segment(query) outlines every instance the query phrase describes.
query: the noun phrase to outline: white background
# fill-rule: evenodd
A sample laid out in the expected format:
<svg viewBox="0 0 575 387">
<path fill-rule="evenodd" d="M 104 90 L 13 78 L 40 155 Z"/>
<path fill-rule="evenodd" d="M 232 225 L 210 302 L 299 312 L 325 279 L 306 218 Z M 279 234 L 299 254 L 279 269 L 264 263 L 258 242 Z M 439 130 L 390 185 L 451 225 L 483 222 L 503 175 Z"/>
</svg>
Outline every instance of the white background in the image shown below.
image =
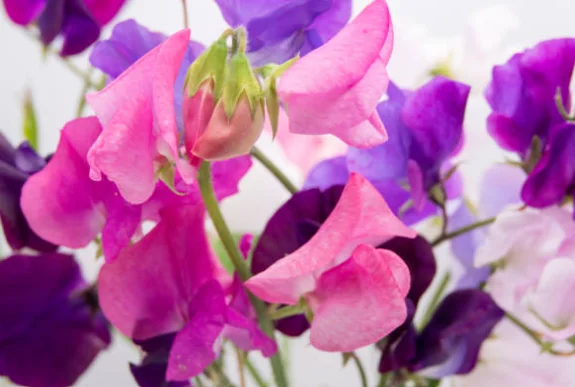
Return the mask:
<svg viewBox="0 0 575 387">
<path fill-rule="evenodd" d="M 390 69 L 391 75 L 407 86 L 418 83 L 421 68 L 428 66 L 429 58 L 441 57 L 453 49 L 452 58 L 459 58 L 468 49 L 469 40 L 458 40 L 453 36 L 472 33 L 469 25 L 477 11 L 492 5 L 506 5 L 518 22 L 516 28 L 504 33 L 504 48 L 531 46 L 540 40 L 553 37 L 575 36 L 575 0 L 509 0 L 505 1 L 473 0 L 388 0 L 396 26 L 396 46 Z M 26 88 L 30 87 L 39 117 L 41 152 L 46 153 L 54 150 L 58 140 L 58 132 L 65 122 L 73 118 L 81 88 L 81 81 L 54 57 L 42 58 L 39 45 L 13 24 L 0 11 L 0 129 L 14 141 L 21 141 L 21 101 Z M 242 194 L 225 204 L 227 215 L 236 230 L 259 231 L 272 211 L 287 197 L 284 191 L 272 178 L 259 168 L 254 169 L 244 183 Z M 353 387 L 358 385 L 358 377 L 352 365 L 342 370 L 340 355 L 322 353 L 310 347 L 304 337 L 292 343 L 290 365 L 295 387 L 337 386 Z M 77 385 L 84 387 L 129 387 L 135 385 L 128 370 L 127 361 L 138 361 L 138 353 L 123 339 L 118 337 L 110 350 L 102 355 Z M 182 28 L 181 3 L 175 0 L 131 0 L 116 20 L 132 18 L 151 29 L 170 34 Z M 478 86 L 473 98 L 476 105 L 468 114 L 467 125 L 471 139 L 477 138 L 475 150 L 468 153 L 475 163 L 468 170 L 468 180 L 473 181 L 479 176 L 482 163 L 491 158 L 489 140 L 483 135 L 485 107 L 481 100 L 481 89 L 485 79 L 470 76 L 468 81 Z M 207 44 L 220 34 L 225 25 L 214 2 L 210 0 L 189 0 L 189 12 L 193 38 Z M 487 36 L 500 30 L 496 24 L 516 24 L 504 15 L 503 20 L 496 23 L 477 21 L 480 32 Z M 374 349 L 368 348 L 360 351 L 374 383 L 372 372 L 376 369 L 378 356 Z M 90 252 L 85 252 L 86 275 L 93 278 L 97 269 Z M 460 70 L 462 74 L 478 63 L 473 57 L 461 60 Z M 358 13 L 369 1 L 355 0 L 354 14 Z M 87 67 L 86 56 L 75 61 L 83 68 Z M 502 62 L 504 50 L 493 55 L 493 59 Z M 270 147 L 276 160 L 284 160 L 277 150 Z M 430 41 L 430 37 L 444 37 L 448 40 Z M 258 361 L 261 368 L 267 368 L 267 363 Z M 292 178 L 297 179 L 297 173 L 291 169 Z M 487 75 L 488 68 L 483 65 L 483 72 Z M 109 36 L 109 27 L 102 36 Z"/>
</svg>

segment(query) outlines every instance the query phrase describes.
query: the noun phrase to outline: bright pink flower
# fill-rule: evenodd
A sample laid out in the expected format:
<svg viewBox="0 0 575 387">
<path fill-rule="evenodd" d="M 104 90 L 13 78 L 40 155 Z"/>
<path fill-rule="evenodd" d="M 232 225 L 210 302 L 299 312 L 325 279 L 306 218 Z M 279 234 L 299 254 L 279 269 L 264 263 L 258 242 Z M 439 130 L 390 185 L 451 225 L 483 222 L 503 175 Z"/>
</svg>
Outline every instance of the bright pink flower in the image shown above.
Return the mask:
<svg viewBox="0 0 575 387">
<path fill-rule="evenodd" d="M 257 296 L 268 302 L 295 305 L 303 296 L 314 314 L 311 330 L 311 342 L 316 348 L 327 351 L 349 351 L 376 342 L 401 324 L 406 318 L 405 297 L 409 289 L 409 272 L 407 266 L 395 253 L 374 247 L 396 236 L 415 237 L 416 233 L 405 226 L 391 211 L 379 192 L 364 178 L 357 174 L 352 174 L 335 209 L 311 240 L 293 253 L 278 261 L 267 269 L 246 282 L 246 286 Z"/>
<path fill-rule="evenodd" d="M 90 165 L 90 177 L 95 180 L 101 180 L 103 174 L 117 186 L 122 196 L 130 203 L 139 204 L 149 199 L 155 189 L 156 175 L 159 169 L 167 163 L 174 163 L 185 182 L 189 183 L 193 180 L 194 170 L 187 162 L 179 158 L 178 136 L 174 103 L 174 84 L 189 42 L 190 30 L 182 30 L 146 54 L 101 91 L 87 96 L 88 102 L 95 112 L 103 126 L 103 131 L 88 153 L 88 161 Z"/>
<path fill-rule="evenodd" d="M 355 19 L 324 45 L 310 53 L 290 67 L 280 79 L 278 93 L 285 107 L 290 120 L 290 129 L 293 133 L 306 134 L 333 134 L 348 144 L 357 147 L 370 147 L 382 144 L 387 140 L 387 133 L 376 111 L 376 106 L 388 87 L 388 78 L 386 67 L 392 51 L 393 41 L 392 25 L 387 5 L 384 0 L 374 0 Z"/>
<path fill-rule="evenodd" d="M 86 159 L 87 152 L 102 132 L 102 128 L 96 116 L 71 121 L 62 130 L 59 144 L 54 155 L 44 169 L 30 177 L 22 189 L 21 204 L 24 214 L 33 230 L 47 240 L 53 243 L 72 248 L 81 248 L 92 242 L 98 234 L 102 233 L 103 252 L 107 261 L 113 260 L 117 255 L 130 241 L 144 220 L 159 221 L 162 207 L 172 204 L 198 203 L 202 200 L 196 184 L 186 184 L 176 175 L 176 189 L 186 195 L 176 195 L 162 182 L 155 183 L 155 191 L 151 198 L 142 205 L 133 205 L 125 201 L 119 193 L 115 185 L 105 178 L 100 181 L 94 181 L 89 178 L 90 167 Z M 238 190 L 237 184 L 251 166 L 251 160 L 247 156 L 213 164 L 213 177 L 216 194 L 219 199 L 235 194 Z"/>
<path fill-rule="evenodd" d="M 231 326 L 245 333 L 242 349 L 259 349 L 267 357 L 276 351 L 275 342 L 260 332 L 256 322 L 226 303 L 224 290 L 214 277 L 218 272 L 204 229 L 204 208 L 200 205 L 190 206 L 174 206 L 164 208 L 161 221 L 141 240 L 122 251 L 116 261 L 103 267 L 98 279 L 100 303 L 106 316 L 122 333 L 136 340 L 144 340 L 168 333 L 177 332 L 170 354 L 166 380 L 187 380 L 201 372 L 216 359 L 220 340 L 226 326 Z"/>
</svg>

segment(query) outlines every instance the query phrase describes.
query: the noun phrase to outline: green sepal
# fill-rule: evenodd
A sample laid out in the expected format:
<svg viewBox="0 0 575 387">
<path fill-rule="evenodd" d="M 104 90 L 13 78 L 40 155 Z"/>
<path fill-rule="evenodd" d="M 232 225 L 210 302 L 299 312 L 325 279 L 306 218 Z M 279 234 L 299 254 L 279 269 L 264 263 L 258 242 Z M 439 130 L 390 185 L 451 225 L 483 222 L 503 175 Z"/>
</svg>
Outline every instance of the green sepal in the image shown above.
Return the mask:
<svg viewBox="0 0 575 387">
<path fill-rule="evenodd" d="M 446 203 L 447 197 L 445 190 L 442 184 L 438 183 L 439 184 L 436 184 L 430 189 L 429 194 L 431 199 L 437 204 L 443 207 Z"/>
<path fill-rule="evenodd" d="M 38 150 L 38 129 L 36 115 L 34 106 L 30 90 L 27 90 L 25 94 L 23 105 L 23 133 L 24 137 L 30 144 L 35 150 Z"/>
<path fill-rule="evenodd" d="M 226 65 L 228 53 L 228 49 L 226 39 L 222 37 L 215 42 L 194 61 L 187 71 L 185 83 L 188 96 L 192 96 L 197 92 L 204 82 L 212 79 L 214 90 L 214 99 L 217 101 L 222 95 L 226 72 Z"/>
<path fill-rule="evenodd" d="M 179 192 L 175 187 L 175 166 L 169 162 L 165 162 L 156 172 L 156 178 L 164 182 L 169 189 L 175 194 L 179 196 L 183 196 L 187 194 L 184 192 Z"/>
<path fill-rule="evenodd" d="M 343 352 L 342 354 L 343 366 L 345 367 L 349 361 L 350 360 L 351 360 L 353 356 L 352 352 Z"/>
<path fill-rule="evenodd" d="M 532 139 L 527 158 L 523 164 L 523 169 L 529 174 L 535 167 L 541 158 L 543 151 L 543 144 L 540 137 L 534 136 Z"/>
<path fill-rule="evenodd" d="M 259 71 L 265 79 L 264 88 L 264 93 L 267 111 L 272 128 L 273 138 L 276 136 L 279 122 L 279 111 L 280 103 L 277 91 L 277 79 L 290 67 L 299 59 L 299 55 L 279 65 L 267 65 L 259 68 Z"/>
<path fill-rule="evenodd" d="M 236 109 L 237 104 L 243 93 L 247 97 L 250 105 L 252 116 L 254 116 L 257 108 L 263 101 L 263 94 L 261 86 L 251 66 L 248 57 L 243 53 L 239 52 L 233 55 L 226 70 L 226 79 L 222 97 L 224 105 L 224 109 L 228 119 L 231 119 L 233 114 Z"/>
</svg>

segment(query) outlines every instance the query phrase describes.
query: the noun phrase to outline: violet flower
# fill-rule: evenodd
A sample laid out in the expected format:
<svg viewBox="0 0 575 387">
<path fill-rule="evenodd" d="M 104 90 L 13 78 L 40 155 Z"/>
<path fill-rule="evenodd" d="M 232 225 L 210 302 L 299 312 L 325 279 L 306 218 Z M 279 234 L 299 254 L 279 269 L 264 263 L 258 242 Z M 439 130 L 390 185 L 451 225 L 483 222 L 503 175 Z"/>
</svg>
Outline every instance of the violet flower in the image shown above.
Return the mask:
<svg viewBox="0 0 575 387">
<path fill-rule="evenodd" d="M 436 77 L 415 91 L 403 91 L 391 83 L 388 91 L 389 100 L 379 103 L 377 110 L 389 134 L 389 141 L 382 145 L 367 149 L 350 148 L 346 156 L 327 160 L 317 165 L 309 174 L 304 185 L 305 189 L 316 187 L 323 189 L 335 184 L 341 184 L 347 180 L 350 171 L 361 173 L 375 185 L 388 202 L 395 214 L 402 212 L 402 220 L 410 225 L 434 213 L 438 210 L 427 197 L 430 189 L 440 182 L 444 173 L 451 168 L 450 158 L 458 152 L 463 139 L 463 121 L 469 91 L 469 87 L 461 83 L 441 77 Z M 461 190 L 460 176 L 456 172 L 444 183 L 448 198 L 459 197 Z M 409 200 L 412 205 L 405 207 Z"/>
<path fill-rule="evenodd" d="M 98 39 L 102 27 L 111 21 L 124 4 L 126 0 L 31 0 L 27 1 L 15 0 L 4 0 L 4 6 L 9 17 L 14 23 L 24 26 L 36 23 L 39 29 L 42 43 L 46 46 L 50 45 L 60 34 L 64 40 L 60 52 L 63 57 L 77 54 L 83 51 Z"/>
<path fill-rule="evenodd" d="M 0 375 L 7 377 L 14 383 L 31 387 L 61 387 L 72 386 L 90 365 L 96 356 L 110 344 L 111 338 L 107 323 L 100 312 L 91 301 L 92 297 L 88 286 L 81 276 L 80 269 L 72 256 L 58 253 L 49 253 L 38 256 L 15 255 L 0 261 L 0 305 L 2 309 L 0 316 Z"/>
<path fill-rule="evenodd" d="M 15 149 L 1 133 L 0 135 L 0 216 L 5 237 L 11 248 L 17 250 L 26 247 L 42 252 L 48 252 L 56 250 L 57 246 L 42 239 L 31 229 L 22 211 L 20 200 L 23 186 L 31 175 L 41 170 L 45 164 L 45 160 L 39 156 L 29 144 L 25 142 Z"/>
<path fill-rule="evenodd" d="M 575 184 L 575 124 L 566 122 L 560 111 L 555 99 L 556 95 L 560 95 L 562 104 L 567 111 L 571 106 L 571 97 L 569 88 L 575 62 L 575 39 L 567 38 L 544 41 L 529 49 L 515 55 L 504 64 L 493 68 L 492 80 L 485 92 L 486 98 L 493 110 L 488 119 L 488 129 L 490 134 L 501 147 L 519 155 L 529 176 L 522 188 L 521 195 L 523 201 L 530 206 L 541 208 L 560 203 L 566 195 L 572 194 Z M 538 142 L 539 146 L 532 146 Z"/>
<path fill-rule="evenodd" d="M 244 26 L 248 32 L 249 44 L 248 49 L 252 63 L 256 66 L 264 65 L 272 62 L 281 63 L 295 56 L 299 53 L 303 56 L 323 44 L 334 36 L 349 20 L 351 13 L 351 0 L 306 0 L 284 1 L 254 0 L 243 1 L 223 0 L 216 0 L 223 16 L 227 23 L 233 27 Z"/>
</svg>

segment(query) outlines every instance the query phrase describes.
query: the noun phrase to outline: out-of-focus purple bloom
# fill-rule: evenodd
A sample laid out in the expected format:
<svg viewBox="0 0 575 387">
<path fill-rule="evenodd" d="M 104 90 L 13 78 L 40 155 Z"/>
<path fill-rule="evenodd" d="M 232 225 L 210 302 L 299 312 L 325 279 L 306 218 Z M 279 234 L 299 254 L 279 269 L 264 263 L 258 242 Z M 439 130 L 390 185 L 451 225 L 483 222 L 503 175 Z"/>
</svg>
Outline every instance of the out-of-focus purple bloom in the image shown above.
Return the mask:
<svg viewBox="0 0 575 387">
<path fill-rule="evenodd" d="M 504 311 L 498 307 L 487 293 L 474 289 L 467 289 L 454 292 L 445 298 L 421 333 L 417 334 L 412 330 L 408 331 L 399 343 L 387 342 L 380 364 L 380 372 L 388 372 L 405 368 L 412 372 L 425 370 L 426 375 L 440 378 L 451 375 L 469 373 L 476 365 L 481 345 L 495 326 L 504 317 Z M 394 359 L 395 363 L 389 362 Z"/>
<path fill-rule="evenodd" d="M 117 24 L 114 28 L 110 38 L 96 43 L 89 58 L 91 64 L 109 76 L 110 81 L 116 78 L 144 55 L 167 39 L 163 34 L 151 31 L 139 24 L 134 20 L 130 19 Z M 183 130 L 182 102 L 185 78 L 188 68 L 204 49 L 203 45 L 194 41 L 190 41 L 174 85 L 174 104 L 177 122 L 179 130 Z"/>
<path fill-rule="evenodd" d="M 566 119 L 561 114 L 555 99 L 556 94 L 559 90 L 563 104 L 568 111 L 572 102 L 569 87 L 575 63 L 575 39 L 569 38 L 544 41 L 529 49 L 515 55 L 505 64 L 494 67 L 491 82 L 486 90 L 485 95 L 493 111 L 488 118 L 488 131 L 500 146 L 519 155 L 530 173 L 521 193 L 521 197 L 527 205 L 540 208 L 560 203 L 566 195 L 572 194 L 575 181 L 575 159 L 573 155 L 575 150 L 575 125 L 566 123 Z M 542 149 L 532 149 L 532 144 L 536 136 Z M 535 151 L 543 153 L 538 161 Z"/>
<path fill-rule="evenodd" d="M 312 189 L 298 192 L 291 197 L 269 220 L 254 250 L 251 267 L 254 274 L 262 272 L 278 260 L 295 251 L 310 240 L 331 213 L 338 201 L 343 190 L 343 186 L 335 186 L 323 192 L 318 189 Z M 288 336 L 299 336 L 310 327 L 304 315 L 298 315 L 282 319 L 276 321 L 276 328 Z"/>
<path fill-rule="evenodd" d="M 17 250 L 26 247 L 42 252 L 48 252 L 56 250 L 57 246 L 46 241 L 33 232 L 25 218 L 20 205 L 20 198 L 23 185 L 30 175 L 42 169 L 45 164 L 45 160 L 39 156 L 27 142 L 22 143 L 16 150 L 1 133 L 0 135 L 0 217 L 6 239 L 12 249 Z"/>
<path fill-rule="evenodd" d="M 249 44 L 248 49 L 253 66 L 260 66 L 271 62 L 281 63 L 299 54 L 304 55 L 322 45 L 336 34 L 349 20 L 351 13 L 351 0 L 281 0 L 277 1 L 261 0 L 216 0 L 223 16 L 230 26 L 235 27 L 242 25 L 247 29 Z"/>
<path fill-rule="evenodd" d="M 97 355 L 109 345 L 111 338 L 107 323 L 100 312 L 91 300 L 91 292 L 81 275 L 80 269 L 72 256 L 58 253 L 50 253 L 38 256 L 14 255 L 0 262 L 0 305 L 2 309 L 0 316 L 0 375 L 8 377 L 14 383 L 31 387 L 61 387 L 72 386 L 92 362 Z"/>
<path fill-rule="evenodd" d="M 341 157 L 322 162 L 311 171 L 305 183 L 307 188 L 318 187 L 324 189 L 334 184 L 340 184 L 346 173 L 357 172 L 365 176 L 377 187 L 396 215 L 401 213 L 401 219 L 408 224 L 414 223 L 436 212 L 437 209 L 427 197 L 429 190 L 440 181 L 442 177 L 452 166 L 448 159 L 458 152 L 462 141 L 463 121 L 469 90 L 469 86 L 441 77 L 436 77 L 420 88 L 411 92 L 401 90 L 392 83 L 388 89 L 388 99 L 378 105 L 378 112 L 389 135 L 389 140 L 385 144 L 369 149 L 350 148 L 345 159 Z M 448 199 L 461 195 L 461 181 L 456 171 L 445 184 Z"/>
<path fill-rule="evenodd" d="M 77 54 L 83 51 L 98 39 L 101 27 L 108 23 L 119 11 L 126 0 L 30 0 L 26 1 L 18 0 L 4 0 L 4 5 L 7 13 L 13 22 L 25 26 L 36 22 L 40 31 L 40 37 L 43 44 L 48 46 L 61 34 L 63 42 L 60 54 L 66 56 Z"/>
</svg>

